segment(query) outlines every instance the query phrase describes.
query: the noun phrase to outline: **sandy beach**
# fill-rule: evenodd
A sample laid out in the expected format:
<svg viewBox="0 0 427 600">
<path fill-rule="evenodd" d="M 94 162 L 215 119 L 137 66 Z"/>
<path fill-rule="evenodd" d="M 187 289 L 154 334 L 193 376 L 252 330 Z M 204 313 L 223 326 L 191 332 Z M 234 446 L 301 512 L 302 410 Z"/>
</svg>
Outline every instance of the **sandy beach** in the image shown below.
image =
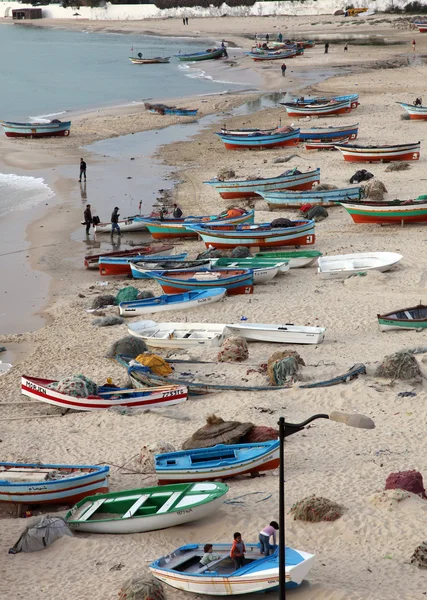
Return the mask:
<svg viewBox="0 0 427 600">
<path fill-rule="evenodd" d="M 290 168 L 321 169 L 321 182 L 345 188 L 355 171 L 365 167 L 387 186 L 387 199 L 412 199 L 426 192 L 425 149 L 427 134 L 424 122 L 403 120 L 398 101 L 411 102 L 425 90 L 427 38 L 398 27 L 398 18 L 382 15 L 362 21 L 325 17 L 194 19 L 183 33 L 180 18 L 141 22 L 41 21 L 37 26 L 142 34 L 188 36 L 228 41 L 247 50 L 255 33 L 266 32 L 320 40 L 304 57 L 289 60 L 285 79 L 277 64 L 258 65 L 230 46 L 229 61 L 221 70 L 253 71 L 262 84 L 244 93 L 182 99 L 182 104 L 198 107 L 202 125 L 187 139 L 170 143 L 169 131 L 182 120 L 150 114 L 140 105 L 88 111 L 74 117 L 71 137 L 54 140 L 0 140 L 0 150 L 5 168 L 45 178 L 57 195 L 23 224 L 28 245 L 21 262 L 33 275 L 44 278 L 37 304 L 44 327 L 28 313 L 19 317 L 30 329 L 8 327 L 0 336 L 13 368 L 0 378 L 0 435 L 3 461 L 90 464 L 105 463 L 111 465 L 110 491 L 155 485 L 155 476 L 135 473 L 141 447 L 166 441 L 178 448 L 214 412 L 224 418 L 275 427 L 280 416 L 297 423 L 312 415 L 337 410 L 364 414 L 375 420 L 376 430 L 364 431 L 321 420 L 286 441 L 286 507 L 313 493 L 344 505 L 344 515 L 333 523 L 301 523 L 286 515 L 286 544 L 316 554 L 316 564 L 304 585 L 288 594 L 296 600 L 420 600 L 426 596 L 425 572 L 409 563 L 414 548 L 424 540 L 427 504 L 415 498 L 389 505 L 372 502 L 372 494 L 383 489 L 389 472 L 416 469 L 427 476 L 427 462 L 423 452 L 427 411 L 425 386 L 377 379 L 373 372 L 385 355 L 406 348 L 427 347 L 424 331 L 379 332 L 377 314 L 424 302 L 427 283 L 426 230 L 424 224 L 403 227 L 354 224 L 343 207 L 328 208 L 329 217 L 316 225 L 316 248 L 326 255 L 370 251 L 400 252 L 404 258 L 393 270 L 340 281 L 321 280 L 315 267 L 295 269 L 268 284 L 256 286 L 254 295 L 229 297 L 222 302 L 184 313 L 170 312 L 152 316 L 156 321 L 239 322 L 242 316 L 255 323 L 290 323 L 326 326 L 326 340 L 318 346 L 294 346 L 305 361 L 299 382 L 313 382 L 343 373 L 356 363 L 365 363 L 368 373 L 349 383 L 328 388 L 279 390 L 266 393 L 223 393 L 192 399 L 168 410 L 126 415 L 113 411 L 59 413 L 60 409 L 20 396 L 20 379 L 23 374 L 54 379 L 81 373 L 101 384 L 110 376 L 117 385 L 127 385 L 126 369 L 104 357 L 111 343 L 128 333 L 126 324 L 97 329 L 88 310 L 98 293 L 115 293 L 126 284 L 161 294 L 156 283 L 104 277 L 83 268 L 83 255 L 103 242 L 98 239 L 86 243 L 80 222 L 84 205 L 89 201 L 108 219 L 110 204 L 116 201 L 125 217 L 125 193 L 143 199 L 148 210 L 154 199 L 144 197 L 144 183 L 154 147 L 158 166 L 177 182 L 173 194 L 185 214 L 215 214 L 232 204 L 203 183 L 224 168 L 232 168 L 239 179 L 274 176 Z M 29 522 L 0 508 L 0 596 L 15 599 L 113 600 L 124 581 L 134 573 L 148 573 L 148 563 L 182 544 L 198 542 L 231 542 L 233 531 L 242 531 L 245 542 L 257 541 L 259 530 L 278 515 L 278 471 L 271 471 L 261 477 L 230 480 L 228 499 L 244 496 L 242 504 L 225 504 L 212 518 L 157 532 L 117 536 L 80 534 L 60 540 L 41 553 L 6 555 Z M 359 143 L 375 145 L 421 141 L 421 159 L 404 171 L 387 172 L 387 164 L 354 165 L 344 162 L 339 152 L 310 152 L 301 147 L 259 152 L 227 152 L 214 132 L 224 123 L 231 127 L 273 127 L 279 123 L 316 126 L 359 123 Z M 359 93 L 361 102 L 356 111 L 342 117 L 298 122 L 289 118 L 276 100 L 295 90 L 318 95 Z M 247 363 L 219 366 L 215 347 L 178 353 L 180 358 L 213 361 L 207 368 L 220 381 L 263 386 L 266 377 L 249 371 L 284 346 L 251 342 Z M 253 200 L 258 224 L 280 216 L 296 218 L 297 210 L 270 212 L 265 201 Z M 354 35 L 367 36 L 374 32 L 397 45 L 354 45 Z M 140 135 L 161 128 L 162 147 L 120 136 Z M 78 160 L 82 155 L 90 166 L 86 192 L 77 181 Z M 194 257 L 205 248 L 201 241 L 184 241 L 176 248 Z M 165 587 L 167 599 L 186 600 L 196 596 Z M 423 374 L 427 372 L 425 354 L 417 357 Z M 326 56 L 321 39 L 334 39 Z M 416 391 L 416 397 L 398 397 L 399 391 Z M 15 288 L 30 291 L 19 277 Z M 418 46 L 414 54 L 410 43 L 415 35 Z M 343 43 L 349 39 L 349 53 L 343 54 Z M 108 150 L 116 137 L 115 156 Z M 289 158 L 285 164 L 273 162 L 278 158 Z M 159 180 L 159 189 L 172 183 Z"/>
</svg>

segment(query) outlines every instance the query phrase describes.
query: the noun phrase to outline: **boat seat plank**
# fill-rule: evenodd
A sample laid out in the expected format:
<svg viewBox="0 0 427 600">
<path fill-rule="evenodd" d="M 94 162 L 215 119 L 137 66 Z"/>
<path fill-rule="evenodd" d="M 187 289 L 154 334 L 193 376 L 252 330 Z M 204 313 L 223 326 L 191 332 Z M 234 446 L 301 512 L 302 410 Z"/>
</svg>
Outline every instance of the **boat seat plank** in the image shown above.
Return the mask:
<svg viewBox="0 0 427 600">
<path fill-rule="evenodd" d="M 408 320 L 413 320 L 413 318 L 411 314 L 410 315 L 409 311 L 405 310 L 404 313 Z"/>
<path fill-rule="evenodd" d="M 159 509 L 156 514 L 159 514 L 167 512 L 172 506 L 179 497 L 181 496 L 182 492 L 174 492 L 166 502 Z"/>
<path fill-rule="evenodd" d="M 90 516 L 92 516 L 105 501 L 106 499 L 104 498 L 102 499 L 96 500 L 86 512 L 77 519 L 80 521 L 86 521 L 88 520 Z"/>
<path fill-rule="evenodd" d="M 122 517 L 122 519 L 124 519 L 132 517 L 135 513 L 147 500 L 150 496 L 150 494 L 143 494 L 145 495 L 141 495 L 138 499 L 129 509 Z"/>
</svg>

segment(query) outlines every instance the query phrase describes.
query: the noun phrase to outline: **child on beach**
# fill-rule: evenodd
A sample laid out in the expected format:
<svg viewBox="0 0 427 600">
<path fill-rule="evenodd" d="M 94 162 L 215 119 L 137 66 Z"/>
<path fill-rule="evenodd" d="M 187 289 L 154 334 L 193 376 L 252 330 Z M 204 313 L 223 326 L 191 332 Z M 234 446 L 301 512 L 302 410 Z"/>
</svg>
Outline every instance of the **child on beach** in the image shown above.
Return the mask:
<svg viewBox="0 0 427 600">
<path fill-rule="evenodd" d="M 245 545 L 242 539 L 240 532 L 235 532 L 233 536 L 234 539 L 231 550 L 230 555 L 234 562 L 235 569 L 237 570 L 242 567 L 245 563 L 245 557 L 244 555 L 246 551 Z"/>
<path fill-rule="evenodd" d="M 210 563 L 220 558 L 220 556 L 214 553 L 212 553 L 213 548 L 212 544 L 205 544 L 204 547 L 204 554 L 199 563 L 200 567 L 202 567 L 206 566 Z"/>
<path fill-rule="evenodd" d="M 260 548 L 260 552 L 266 556 L 269 556 L 271 549 L 276 546 L 276 531 L 279 530 L 279 524 L 275 521 L 273 521 L 261 531 L 259 535 Z M 273 545 L 270 545 L 270 537 L 274 538 L 273 539 Z"/>
</svg>

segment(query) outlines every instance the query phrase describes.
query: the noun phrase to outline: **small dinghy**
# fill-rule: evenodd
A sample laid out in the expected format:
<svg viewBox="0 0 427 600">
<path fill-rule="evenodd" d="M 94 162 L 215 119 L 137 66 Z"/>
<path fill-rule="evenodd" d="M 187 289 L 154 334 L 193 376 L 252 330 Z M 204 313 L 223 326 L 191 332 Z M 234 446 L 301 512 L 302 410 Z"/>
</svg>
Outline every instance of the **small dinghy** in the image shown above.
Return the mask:
<svg viewBox="0 0 427 600">
<path fill-rule="evenodd" d="M 272 280 L 277 274 L 287 272 L 289 269 L 289 261 L 277 261 L 270 259 L 264 259 L 252 257 L 237 259 L 225 257 L 217 258 L 211 260 L 212 267 L 221 267 L 251 269 L 253 272 L 254 280 L 254 284 L 261 284 Z"/>
<path fill-rule="evenodd" d="M 221 444 L 207 448 L 199 448 L 155 455 L 155 469 L 159 484 L 195 481 L 204 481 L 218 478 L 222 479 L 229 478 L 244 474 L 252 474 L 274 469 L 279 466 L 279 453 L 280 443 L 277 439 L 267 442 L 225 445 Z"/>
<path fill-rule="evenodd" d="M 206 566 L 201 567 L 200 561 L 204 554 L 203 543 L 183 546 L 154 561 L 149 568 L 154 577 L 174 588 L 191 593 L 216 596 L 246 595 L 258 592 L 265 592 L 278 589 L 279 583 L 279 547 L 270 556 L 260 556 L 260 546 L 256 543 L 245 543 L 246 550 L 244 564 L 236 571 L 234 561 L 230 558 L 231 544 L 213 544 L 212 553 L 216 554 L 218 558 Z M 315 555 L 305 552 L 285 547 L 285 562 L 286 588 L 293 588 L 300 585 L 314 565 Z"/>
<path fill-rule="evenodd" d="M 67 514 L 65 518 L 71 529 L 93 533 L 119 534 L 147 532 L 171 527 L 198 520 L 207 517 L 220 507 L 228 490 L 228 486 L 222 483 L 210 482 L 180 484 L 123 491 L 93 496 L 86 498 L 77 504 Z"/>
<path fill-rule="evenodd" d="M 173 260 L 173 257 L 168 257 L 168 260 L 162 261 L 160 257 L 158 261 L 143 261 L 130 264 L 131 272 L 134 279 L 150 279 L 152 271 L 166 271 L 164 270 L 173 271 L 175 270 L 180 271 L 184 271 L 188 270 L 192 271 L 201 267 L 208 268 L 211 263 L 209 259 L 191 260 Z"/>
<path fill-rule="evenodd" d="M 296 344 L 318 344 L 322 342 L 324 338 L 326 329 L 322 327 L 311 327 L 288 324 L 283 325 L 250 323 L 245 322 L 236 324 L 227 324 L 226 327 L 236 335 L 251 341 Z"/>
<path fill-rule="evenodd" d="M 184 322 L 176 323 L 156 323 L 152 321 L 139 321 L 128 326 L 128 330 L 130 334 L 143 340 L 149 347 L 168 348 L 185 348 L 198 345 L 215 346 L 219 346 L 222 342 L 225 328 L 225 324 L 193 323 L 188 323 Z"/>
<path fill-rule="evenodd" d="M 295 251 L 259 252 L 254 256 L 257 258 L 272 258 L 279 261 L 284 260 L 289 261 L 289 268 L 302 268 L 314 265 L 322 254 L 320 251 L 314 250 L 299 250 Z"/>
<path fill-rule="evenodd" d="M 132 317 L 144 314 L 158 312 L 173 310 L 184 310 L 220 301 L 224 298 L 227 292 L 226 288 L 213 288 L 210 290 L 205 290 L 175 294 L 167 294 L 152 298 L 120 303 L 119 307 L 120 315 L 127 317 Z"/>
<path fill-rule="evenodd" d="M 424 329 L 427 328 L 427 305 L 420 304 L 414 307 L 401 309 L 388 313 L 382 315 L 378 314 L 377 316 L 379 325 L 381 331 L 386 331 L 399 329 L 412 330 Z"/>
<path fill-rule="evenodd" d="M 343 255 L 323 256 L 318 259 L 318 273 L 322 279 L 345 279 L 351 276 L 371 270 L 375 270 L 384 272 L 390 269 L 404 257 L 400 254 L 391 252 L 374 252 L 370 253 L 359 253 Z"/>
<path fill-rule="evenodd" d="M 6 502 L 28 504 L 71 504 L 79 501 L 87 496 L 99 493 L 108 492 L 108 486 L 109 466 L 72 465 L 62 464 L 43 464 L 0 462 L 0 502 Z"/>
</svg>

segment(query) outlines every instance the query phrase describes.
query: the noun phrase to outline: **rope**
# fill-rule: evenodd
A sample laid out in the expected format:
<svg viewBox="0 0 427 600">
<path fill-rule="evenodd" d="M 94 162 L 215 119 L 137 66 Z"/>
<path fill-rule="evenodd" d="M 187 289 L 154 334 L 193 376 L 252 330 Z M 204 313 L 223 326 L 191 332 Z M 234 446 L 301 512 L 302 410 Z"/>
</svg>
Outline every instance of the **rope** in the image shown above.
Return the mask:
<svg viewBox="0 0 427 600">
<path fill-rule="evenodd" d="M 225 504 L 234 504 L 241 505 L 245 504 L 245 501 L 240 501 L 239 499 L 243 498 L 250 495 L 264 494 L 264 492 L 250 492 L 224 501 Z M 269 495 L 261 499 L 256 501 L 255 503 L 257 503 L 270 499 L 272 495 L 273 494 L 269 494 Z"/>
</svg>

